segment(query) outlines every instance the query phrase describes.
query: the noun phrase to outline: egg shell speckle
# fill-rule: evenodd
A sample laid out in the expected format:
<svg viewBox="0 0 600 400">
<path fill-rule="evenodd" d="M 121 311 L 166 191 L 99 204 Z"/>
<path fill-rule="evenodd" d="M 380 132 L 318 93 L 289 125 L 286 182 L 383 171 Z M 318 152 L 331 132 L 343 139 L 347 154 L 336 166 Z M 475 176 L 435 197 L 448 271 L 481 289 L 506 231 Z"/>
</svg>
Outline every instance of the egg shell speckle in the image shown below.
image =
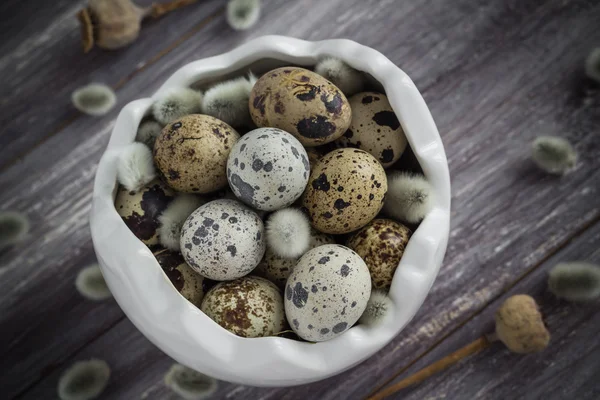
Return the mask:
<svg viewBox="0 0 600 400">
<path fill-rule="evenodd" d="M 181 238 L 181 251 L 187 263 L 197 272 L 210 279 L 222 281 L 235 279 L 244 276 L 254 269 L 265 253 L 264 226 L 262 221 L 256 213 L 236 200 L 221 199 L 212 201 L 202 206 L 193 212 L 183 224 Z"/>
<path fill-rule="evenodd" d="M 242 137 L 232 149 L 227 164 L 227 175 L 230 186 L 235 195 L 243 202 L 259 210 L 271 211 L 287 207 L 302 195 L 307 183 L 310 171 L 308 156 L 300 142 L 290 134 L 277 128 L 260 128 L 250 132 Z"/>
<path fill-rule="evenodd" d="M 157 137 L 154 147 L 154 161 L 164 180 L 170 187 L 180 192 L 195 193 L 208 193 L 227 186 L 226 167 L 227 159 L 232 147 L 238 140 L 240 136 L 231 126 L 211 116 L 196 114 L 190 114 L 168 124 Z"/>
<path fill-rule="evenodd" d="M 274 253 L 268 245 L 264 257 L 262 260 L 253 272 L 269 280 L 284 290 L 287 279 L 300 257 L 296 258 L 287 258 L 281 257 Z M 324 234 L 313 229 L 311 232 L 310 244 L 308 250 L 312 249 L 325 244 L 331 244 L 335 243 L 334 238 L 329 235 Z"/>
<path fill-rule="evenodd" d="M 352 96 L 349 100 L 352 110 L 352 121 L 348 130 L 336 142 L 337 146 L 358 148 L 367 151 L 381 162 L 384 168 L 391 166 L 400 158 L 407 146 L 407 140 L 399 121 L 386 96 L 375 92 L 364 92 Z"/>
<path fill-rule="evenodd" d="M 367 266 L 357 253 L 346 247 L 334 244 L 327 244 L 311 250 L 301 257 L 288 279 L 286 285 L 284 302 L 287 319 L 295 333 L 305 340 L 314 341 L 323 341 L 331 339 L 341 334 L 350 328 L 360 317 L 365 309 L 371 293 L 371 280 Z"/>
<path fill-rule="evenodd" d="M 348 247 L 355 251 L 364 260 L 368 267 L 371 275 L 372 283 L 375 288 L 389 289 L 391 285 L 393 276 L 403 255 L 405 248 L 412 233 L 410 229 L 404 225 L 395 221 L 387 219 L 375 219 L 353 235 L 348 241 Z"/>
<path fill-rule="evenodd" d="M 190 268 L 180 253 L 167 250 L 157 252 L 155 256 L 159 264 L 177 291 L 186 299 L 199 308 L 206 292 L 205 278 Z"/>
<path fill-rule="evenodd" d="M 387 179 L 383 167 L 373 156 L 363 150 L 347 148 L 333 151 L 327 154 L 314 166 L 302 201 L 308 213 L 314 228 L 325 233 L 340 234 L 351 232 L 364 226 L 374 218 L 382 208 L 387 188 Z"/>
<path fill-rule="evenodd" d="M 219 283 L 207 293 L 201 306 L 201 310 L 208 316 L 225 329 L 232 333 L 242 337 L 261 337 L 273 335 L 285 330 L 286 326 L 283 299 L 280 291 L 274 284 L 263 278 L 254 276 L 247 276 L 228 282 Z"/>
<path fill-rule="evenodd" d="M 159 181 L 155 180 L 136 192 L 132 192 L 121 186 L 118 189 L 115 200 L 115 207 L 117 212 L 134 235 L 141 240 L 147 245 L 155 245 L 159 243 L 157 231 L 159 226 L 158 217 L 167 207 L 174 197 L 174 192 Z"/>
<path fill-rule="evenodd" d="M 346 97 L 337 87 L 327 80 L 314 72 L 299 67 L 282 67 L 266 73 L 257 81 L 252 90 L 249 101 L 250 113 L 255 124 L 260 127 L 276 127 L 291 133 L 305 146 L 315 146 L 333 141 L 341 136 L 349 126 L 352 112 Z"/>
</svg>

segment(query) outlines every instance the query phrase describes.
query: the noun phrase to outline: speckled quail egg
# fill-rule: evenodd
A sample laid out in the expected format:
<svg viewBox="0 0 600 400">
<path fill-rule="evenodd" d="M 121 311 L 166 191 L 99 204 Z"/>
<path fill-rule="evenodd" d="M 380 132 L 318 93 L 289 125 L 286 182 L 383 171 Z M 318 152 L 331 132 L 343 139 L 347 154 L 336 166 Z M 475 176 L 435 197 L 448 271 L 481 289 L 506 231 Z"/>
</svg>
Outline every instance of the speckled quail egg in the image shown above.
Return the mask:
<svg viewBox="0 0 600 400">
<path fill-rule="evenodd" d="M 341 136 L 347 129 L 350 123 L 352 111 L 344 94 L 334 85 L 326 79 L 311 71 L 296 67 L 282 67 L 266 73 L 255 84 L 251 92 L 249 100 L 250 113 L 255 124 L 260 127 L 276 127 L 291 133 L 305 146 L 316 146 L 333 141 Z"/>
<path fill-rule="evenodd" d="M 371 293 L 371 280 L 367 266 L 360 256 L 350 249 L 340 245 L 329 244 L 320 246 L 309 251 L 302 256 L 288 278 L 286 285 L 284 302 L 287 319 L 295 333 L 303 339 L 311 341 L 323 341 L 331 339 L 341 334 L 350 328 L 360 317 L 365 309 Z"/>
<path fill-rule="evenodd" d="M 195 193 L 208 193 L 227 186 L 226 167 L 227 159 L 232 147 L 238 140 L 240 136 L 231 126 L 211 116 L 196 114 L 190 114 L 168 124 L 157 137 L 154 147 L 154 161 L 165 182 L 172 188 L 180 192 Z"/>
<path fill-rule="evenodd" d="M 389 289 L 391 285 L 393 276 L 403 255 L 405 248 L 412 233 L 410 229 L 404 225 L 395 221 L 387 219 L 375 219 L 353 235 L 348 241 L 348 247 L 355 251 L 366 263 L 370 271 L 372 283 L 375 288 Z"/>
<path fill-rule="evenodd" d="M 159 226 L 158 217 L 167 207 L 174 197 L 174 192 L 163 184 L 158 180 L 154 180 L 140 190 L 136 192 L 129 191 L 121 186 L 118 189 L 115 201 L 115 207 L 118 213 L 123 219 L 128 228 L 133 232 L 135 236 L 141 240 L 147 245 L 155 245 L 159 243 L 157 231 Z"/>
<path fill-rule="evenodd" d="M 271 282 L 263 278 L 254 276 L 246 276 L 233 281 L 219 283 L 207 293 L 201 306 L 201 310 L 223 328 L 236 335 L 247 338 L 270 336 L 285 330 L 286 324 L 283 301 L 280 290 Z"/>
<path fill-rule="evenodd" d="M 254 273 L 267 279 L 274 283 L 282 289 L 285 289 L 285 284 L 293 268 L 296 264 L 299 258 L 286 258 L 276 255 L 271 248 L 267 245 L 265 256 L 253 272 Z M 336 242 L 331 236 L 324 234 L 313 229 L 311 232 L 310 244 L 308 250 L 312 249 L 325 244 L 332 244 Z"/>
<path fill-rule="evenodd" d="M 387 191 L 387 179 L 384 170 L 379 162 L 371 155 L 363 150 L 347 148 L 335 150 L 327 154 L 313 167 L 306 190 L 303 196 L 303 205 L 306 209 L 314 228 L 325 233 L 340 234 L 351 232 L 362 227 L 372 220 L 382 208 L 385 195 Z"/>
<path fill-rule="evenodd" d="M 183 256 L 188 264 L 197 272 L 210 279 L 222 281 L 235 279 L 245 275 L 255 268 L 262 258 L 265 252 L 264 227 L 263 223 L 256 213 L 236 200 L 221 199 L 212 201 L 200 207 L 191 214 L 183 224 L 180 243 Z"/>
<path fill-rule="evenodd" d="M 177 291 L 186 299 L 199 308 L 207 290 L 205 286 L 206 279 L 189 267 L 180 253 L 167 250 L 157 251 L 155 256 L 159 264 Z"/>
<path fill-rule="evenodd" d="M 307 154 L 300 142 L 290 134 L 277 128 L 259 128 L 248 133 L 241 138 L 232 149 L 227 164 L 227 175 L 230 186 L 235 195 L 243 202 L 259 210 L 271 211 L 286 207 L 291 204 L 302 195 L 307 183 L 310 171 L 309 163 Z"/>
<path fill-rule="evenodd" d="M 351 147 L 365 150 L 379 160 L 385 169 L 399 160 L 407 145 L 407 140 L 397 117 L 385 95 L 374 92 L 364 92 L 352 96 L 349 100 L 352 110 L 352 121 L 348 130 L 335 143 L 341 147 Z"/>
</svg>

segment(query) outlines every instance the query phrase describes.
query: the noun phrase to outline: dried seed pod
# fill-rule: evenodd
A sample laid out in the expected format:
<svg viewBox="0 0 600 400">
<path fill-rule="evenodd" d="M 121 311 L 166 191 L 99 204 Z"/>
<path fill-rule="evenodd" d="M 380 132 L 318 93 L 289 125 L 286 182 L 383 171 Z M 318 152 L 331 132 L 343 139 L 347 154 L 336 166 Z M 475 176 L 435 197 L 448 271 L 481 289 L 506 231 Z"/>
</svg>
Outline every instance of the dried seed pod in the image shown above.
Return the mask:
<svg viewBox="0 0 600 400">
<path fill-rule="evenodd" d="M 550 334 L 546 328 L 542 319 L 542 316 L 534 299 L 527 295 L 516 295 L 508 298 L 497 311 L 495 316 L 496 324 L 496 333 L 498 337 L 507 347 L 511 351 L 517 353 L 529 353 L 541 351 L 547 347 L 550 339 Z"/>
<path fill-rule="evenodd" d="M 80 23 L 82 44 L 85 53 L 92 49 L 95 43 L 102 48 L 111 50 L 120 48 L 128 45 L 138 37 L 142 20 L 147 16 L 158 18 L 170 12 L 198 1 L 196 0 L 173 0 L 160 3 L 155 3 L 145 8 L 136 6 L 131 0 L 88 0 L 88 7 L 81 10 L 76 14 Z"/>
<path fill-rule="evenodd" d="M 84 52 L 88 52 L 95 44 L 101 48 L 111 50 L 123 47 L 133 42 L 138 37 L 142 20 L 150 9 L 142 8 L 137 6 L 130 0 L 89 0 L 87 8 L 80 10 L 77 15 L 81 25 L 82 41 Z"/>
</svg>

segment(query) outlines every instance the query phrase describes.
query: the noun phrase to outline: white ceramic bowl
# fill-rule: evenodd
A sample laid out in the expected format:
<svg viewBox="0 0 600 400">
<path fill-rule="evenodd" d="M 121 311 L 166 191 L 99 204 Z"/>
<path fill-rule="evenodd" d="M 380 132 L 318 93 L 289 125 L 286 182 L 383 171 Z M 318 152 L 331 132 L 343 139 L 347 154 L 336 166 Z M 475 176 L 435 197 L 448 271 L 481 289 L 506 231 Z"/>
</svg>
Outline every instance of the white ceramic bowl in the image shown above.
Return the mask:
<svg viewBox="0 0 600 400">
<path fill-rule="evenodd" d="M 118 117 L 106 151 L 100 160 L 95 180 L 91 218 L 91 231 L 95 250 L 104 276 L 113 295 L 127 316 L 144 335 L 163 351 L 179 362 L 218 379 L 255 386 L 286 386 L 302 384 L 330 377 L 356 365 L 372 355 L 392 340 L 406 326 L 422 304 L 437 274 L 443 259 L 449 234 L 450 184 L 447 162 L 440 137 L 431 115 L 421 95 L 407 75 L 379 52 L 349 40 L 330 40 L 311 42 L 280 36 L 265 36 L 251 41 L 228 53 L 190 63 L 173 74 L 153 97 L 134 101 L 123 108 Z M 393 280 L 390 295 L 396 305 L 393 317 L 375 328 L 358 325 L 333 340 L 314 344 L 275 337 L 255 338 L 251 339 L 238 337 L 223 329 L 181 296 L 173 287 L 149 249 L 133 235 L 117 213 L 113 203 L 117 186 L 115 161 L 120 148 L 132 142 L 141 119 L 148 114 L 154 98 L 169 88 L 189 86 L 198 82 L 204 84 L 246 72 L 250 66 L 255 71 L 264 71 L 288 64 L 311 66 L 324 56 L 336 56 L 355 68 L 366 72 L 382 84 L 407 136 L 410 145 L 435 191 L 435 205 L 411 238 Z"/>
</svg>

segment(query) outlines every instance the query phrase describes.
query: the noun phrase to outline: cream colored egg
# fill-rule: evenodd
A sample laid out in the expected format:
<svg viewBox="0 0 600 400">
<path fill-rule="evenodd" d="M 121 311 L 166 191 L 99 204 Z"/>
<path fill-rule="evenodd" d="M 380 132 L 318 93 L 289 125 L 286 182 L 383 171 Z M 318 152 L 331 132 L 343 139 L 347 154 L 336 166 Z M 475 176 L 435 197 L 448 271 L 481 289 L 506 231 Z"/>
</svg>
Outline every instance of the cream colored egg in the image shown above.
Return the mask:
<svg viewBox="0 0 600 400">
<path fill-rule="evenodd" d="M 155 245 L 159 243 L 157 231 L 159 226 L 158 217 L 167 207 L 174 197 L 174 192 L 158 180 L 154 180 L 137 192 L 131 192 L 121 186 L 118 188 L 115 203 L 115 207 L 117 212 L 123 219 L 128 228 L 141 240 L 147 245 Z"/>
<path fill-rule="evenodd" d="M 285 288 L 285 284 L 293 268 L 296 264 L 299 258 L 286 258 L 276 255 L 268 245 L 264 257 L 262 260 L 253 272 L 254 273 L 267 279 L 274 283 L 283 290 Z M 336 242 L 331 236 L 324 234 L 313 229 L 311 233 L 310 245 L 307 251 L 313 248 L 326 244 L 332 244 Z"/>
<path fill-rule="evenodd" d="M 180 192 L 195 193 L 209 193 L 224 188 L 227 184 L 226 166 L 228 156 L 234 144 L 239 140 L 240 136 L 231 126 L 211 116 L 196 114 L 191 114 L 169 123 L 157 137 L 154 147 L 154 161 L 164 180 L 170 187 Z"/>
<path fill-rule="evenodd" d="M 323 341 L 331 339 L 347 331 L 360 317 L 366 308 L 371 292 L 371 280 L 367 266 L 357 253 L 346 247 L 334 244 L 327 244 L 311 250 L 301 257 L 288 279 L 285 291 L 285 310 L 288 322 L 296 334 L 305 340 L 314 341 Z"/>
<path fill-rule="evenodd" d="M 248 338 L 270 336 L 285 330 L 286 324 L 283 300 L 280 290 L 271 282 L 263 278 L 254 276 L 247 276 L 232 281 L 219 283 L 206 294 L 201 306 L 201 310 L 218 324 L 230 332 L 239 336 Z"/>
<path fill-rule="evenodd" d="M 180 253 L 174 252 L 167 250 L 157 251 L 155 256 L 159 264 L 177 291 L 186 299 L 199 308 L 205 295 L 204 280 L 206 279 L 189 267 Z"/>
<path fill-rule="evenodd" d="M 331 142 L 340 137 L 347 129 L 350 123 L 352 111 L 344 94 L 333 84 L 321 76 L 311 71 L 296 67 L 282 67 L 266 73 L 255 84 L 250 95 L 249 104 L 251 116 L 256 125 L 260 127 L 273 127 L 281 129 L 294 135 L 304 146 L 316 146 Z"/>
<path fill-rule="evenodd" d="M 400 158 L 407 146 L 407 140 L 399 121 L 386 96 L 375 92 L 364 92 L 352 96 L 349 100 L 352 110 L 352 121 L 348 130 L 336 142 L 337 146 L 358 148 L 368 152 L 381 162 L 384 168 L 391 166 Z"/>
<path fill-rule="evenodd" d="M 369 269 L 373 286 L 376 288 L 389 289 L 391 285 L 394 274 L 403 255 L 405 248 L 412 233 L 410 229 L 404 225 L 395 221 L 387 219 L 375 219 L 353 235 L 348 242 L 348 247 L 355 251 L 365 262 Z"/>
<path fill-rule="evenodd" d="M 364 226 L 376 217 L 382 207 L 387 188 L 387 179 L 383 167 L 373 156 L 363 150 L 348 148 L 335 150 L 327 154 L 314 166 L 305 192 L 302 197 L 304 206 L 307 210 L 313 227 L 322 232 L 334 234 L 341 234 L 351 232 Z"/>
</svg>

